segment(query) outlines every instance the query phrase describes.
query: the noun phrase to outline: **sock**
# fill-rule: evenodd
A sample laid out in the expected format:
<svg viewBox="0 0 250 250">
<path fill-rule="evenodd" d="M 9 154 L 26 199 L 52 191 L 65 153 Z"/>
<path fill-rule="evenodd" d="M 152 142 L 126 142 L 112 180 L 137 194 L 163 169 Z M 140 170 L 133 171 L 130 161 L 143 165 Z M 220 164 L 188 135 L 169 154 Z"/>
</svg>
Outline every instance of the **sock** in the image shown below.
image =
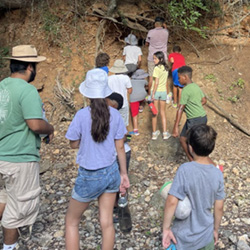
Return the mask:
<svg viewBox="0 0 250 250">
<path fill-rule="evenodd" d="M 8 245 L 4 244 L 3 246 L 3 250 L 13 250 L 14 248 L 17 244 L 17 242 L 11 245 Z"/>
</svg>

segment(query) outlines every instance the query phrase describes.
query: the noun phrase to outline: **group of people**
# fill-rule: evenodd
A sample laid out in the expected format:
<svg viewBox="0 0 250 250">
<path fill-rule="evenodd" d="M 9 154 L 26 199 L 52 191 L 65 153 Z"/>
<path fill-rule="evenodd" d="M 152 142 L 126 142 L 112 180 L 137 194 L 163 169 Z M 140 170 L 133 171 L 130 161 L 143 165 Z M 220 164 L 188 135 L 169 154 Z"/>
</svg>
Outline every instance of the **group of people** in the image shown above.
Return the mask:
<svg viewBox="0 0 250 250">
<path fill-rule="evenodd" d="M 82 95 L 90 100 L 90 105 L 78 111 L 75 115 L 65 136 L 69 141 L 71 148 L 78 149 L 77 157 L 78 171 L 65 219 L 65 241 L 67 250 L 78 250 L 80 246 L 79 226 L 83 212 L 87 209 L 91 201 L 98 199 L 100 224 L 102 232 L 102 250 L 114 249 L 115 233 L 113 222 L 113 209 L 117 201 L 117 193 L 124 195 L 129 187 L 128 168 L 131 150 L 127 143 L 127 129 L 129 118 L 129 108 L 127 94 L 130 94 L 130 106 L 134 128 L 131 134 L 139 136 L 137 116 L 141 109 L 141 101 L 149 94 L 157 107 L 160 106 L 163 134 L 163 139 L 167 139 L 172 135 L 167 131 L 165 106 L 168 96 L 167 78 L 168 80 L 167 51 L 168 32 L 161 17 L 156 17 L 155 22 L 155 29 L 149 31 L 146 40 L 149 46 L 148 73 L 140 68 L 142 54 L 135 36 L 131 34 L 125 39 L 127 44 L 123 52 L 124 60 L 116 60 L 113 66 L 109 68 L 109 57 L 105 52 L 96 56 L 96 68 L 88 71 L 85 79 L 78 88 Z M 218 240 L 218 230 L 223 212 L 223 200 L 225 196 L 222 172 L 217 168 L 209 156 L 214 149 L 217 133 L 207 123 L 206 113 L 203 106 L 207 101 L 199 86 L 192 81 L 192 69 L 186 65 L 181 56 L 179 47 L 169 55 L 169 61 L 175 65 L 172 69 L 174 84 L 173 92 L 176 97 L 179 91 L 179 99 L 175 97 L 173 105 L 179 103 L 172 136 L 177 137 L 179 133 L 178 127 L 183 111 L 186 113 L 187 119 L 180 136 L 181 143 L 190 161 L 180 166 L 173 181 L 165 206 L 162 242 L 164 249 L 175 245 L 177 250 L 208 250 L 213 249 Z M 34 46 L 21 45 L 13 48 L 10 60 L 11 76 L 0 82 L 0 176 L 3 181 L 0 192 L 0 214 L 4 237 L 3 250 L 15 249 L 22 227 L 33 225 L 38 214 L 40 189 L 39 180 L 39 151 L 41 140 L 41 134 L 45 134 L 52 140 L 54 132 L 54 127 L 44 119 L 42 103 L 36 88 L 29 83 L 35 79 L 37 63 L 47 59 L 38 55 Z M 179 200 L 183 200 L 186 196 L 190 199 L 192 210 L 188 218 L 184 220 L 175 219 L 171 230 L 172 219 Z M 157 129 L 157 116 L 152 116 L 152 139 L 156 140 L 160 133 Z M 145 90 L 148 75 L 148 94 Z M 214 217 L 210 211 L 214 207 Z M 109 76 L 109 72 L 115 74 Z"/>
</svg>

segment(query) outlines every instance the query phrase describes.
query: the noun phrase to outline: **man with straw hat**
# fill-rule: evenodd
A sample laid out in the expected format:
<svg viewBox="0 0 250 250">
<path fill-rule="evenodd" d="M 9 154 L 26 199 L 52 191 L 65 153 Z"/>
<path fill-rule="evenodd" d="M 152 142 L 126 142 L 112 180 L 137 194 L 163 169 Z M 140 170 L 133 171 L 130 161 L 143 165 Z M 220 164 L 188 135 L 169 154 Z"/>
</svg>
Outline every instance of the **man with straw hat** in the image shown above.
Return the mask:
<svg viewBox="0 0 250 250">
<path fill-rule="evenodd" d="M 31 232 L 32 226 L 35 221 L 38 214 L 39 206 L 39 195 L 41 190 L 39 182 L 39 163 L 40 157 L 39 152 L 41 140 L 39 134 L 44 134 L 48 135 L 49 139 L 53 139 L 54 127 L 43 119 L 42 101 L 35 87 L 29 83 L 35 79 L 37 63 L 44 61 L 46 58 L 38 55 L 35 47 L 31 45 L 20 45 L 12 48 L 12 57 L 5 57 L 10 60 L 10 65 L 11 75 L 0 82 L 0 179 L 2 180 L 0 186 L 0 215 L 3 228 L 4 243 L 3 250 L 9 249 L 11 250 L 15 248 L 17 244 L 18 236 L 22 238 L 24 229 L 29 229 L 29 237 Z"/>
</svg>

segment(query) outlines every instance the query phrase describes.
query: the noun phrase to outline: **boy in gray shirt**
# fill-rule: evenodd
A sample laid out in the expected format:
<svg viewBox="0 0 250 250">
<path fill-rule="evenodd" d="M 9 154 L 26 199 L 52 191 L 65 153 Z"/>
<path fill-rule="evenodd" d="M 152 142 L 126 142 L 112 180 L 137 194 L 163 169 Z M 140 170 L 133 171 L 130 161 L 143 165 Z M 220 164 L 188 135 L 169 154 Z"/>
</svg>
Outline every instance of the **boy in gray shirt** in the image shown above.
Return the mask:
<svg viewBox="0 0 250 250">
<path fill-rule="evenodd" d="M 213 151 L 217 134 L 212 127 L 202 124 L 200 125 L 195 125 L 189 130 L 187 138 L 188 148 L 195 161 L 185 163 L 180 166 L 176 174 L 167 199 L 165 205 L 163 229 L 163 235 L 162 244 L 165 249 L 172 243 L 176 244 L 177 250 L 208 250 L 213 249 L 218 240 L 218 230 L 223 213 L 223 207 L 225 195 L 224 188 L 223 176 L 222 172 L 213 165 L 208 155 Z M 172 228 L 170 228 L 171 222 L 173 216 L 179 200 L 183 200 L 187 195 L 191 203 L 192 209 L 190 216 L 183 220 L 174 219 Z M 214 215 L 211 213 L 212 207 L 214 211 Z"/>
</svg>

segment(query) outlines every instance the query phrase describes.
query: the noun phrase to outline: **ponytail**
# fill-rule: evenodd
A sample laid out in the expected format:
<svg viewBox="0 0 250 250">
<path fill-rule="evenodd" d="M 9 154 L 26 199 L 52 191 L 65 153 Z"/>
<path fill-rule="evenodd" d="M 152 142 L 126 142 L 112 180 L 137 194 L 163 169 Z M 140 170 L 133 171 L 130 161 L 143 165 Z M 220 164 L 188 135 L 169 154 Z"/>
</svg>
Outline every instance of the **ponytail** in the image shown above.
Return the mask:
<svg viewBox="0 0 250 250">
<path fill-rule="evenodd" d="M 109 126 L 110 115 L 108 106 L 105 99 L 90 99 L 91 117 L 92 121 L 91 130 L 91 134 L 94 141 L 99 143 L 104 141 L 106 138 L 109 132 L 110 124 Z"/>
</svg>

